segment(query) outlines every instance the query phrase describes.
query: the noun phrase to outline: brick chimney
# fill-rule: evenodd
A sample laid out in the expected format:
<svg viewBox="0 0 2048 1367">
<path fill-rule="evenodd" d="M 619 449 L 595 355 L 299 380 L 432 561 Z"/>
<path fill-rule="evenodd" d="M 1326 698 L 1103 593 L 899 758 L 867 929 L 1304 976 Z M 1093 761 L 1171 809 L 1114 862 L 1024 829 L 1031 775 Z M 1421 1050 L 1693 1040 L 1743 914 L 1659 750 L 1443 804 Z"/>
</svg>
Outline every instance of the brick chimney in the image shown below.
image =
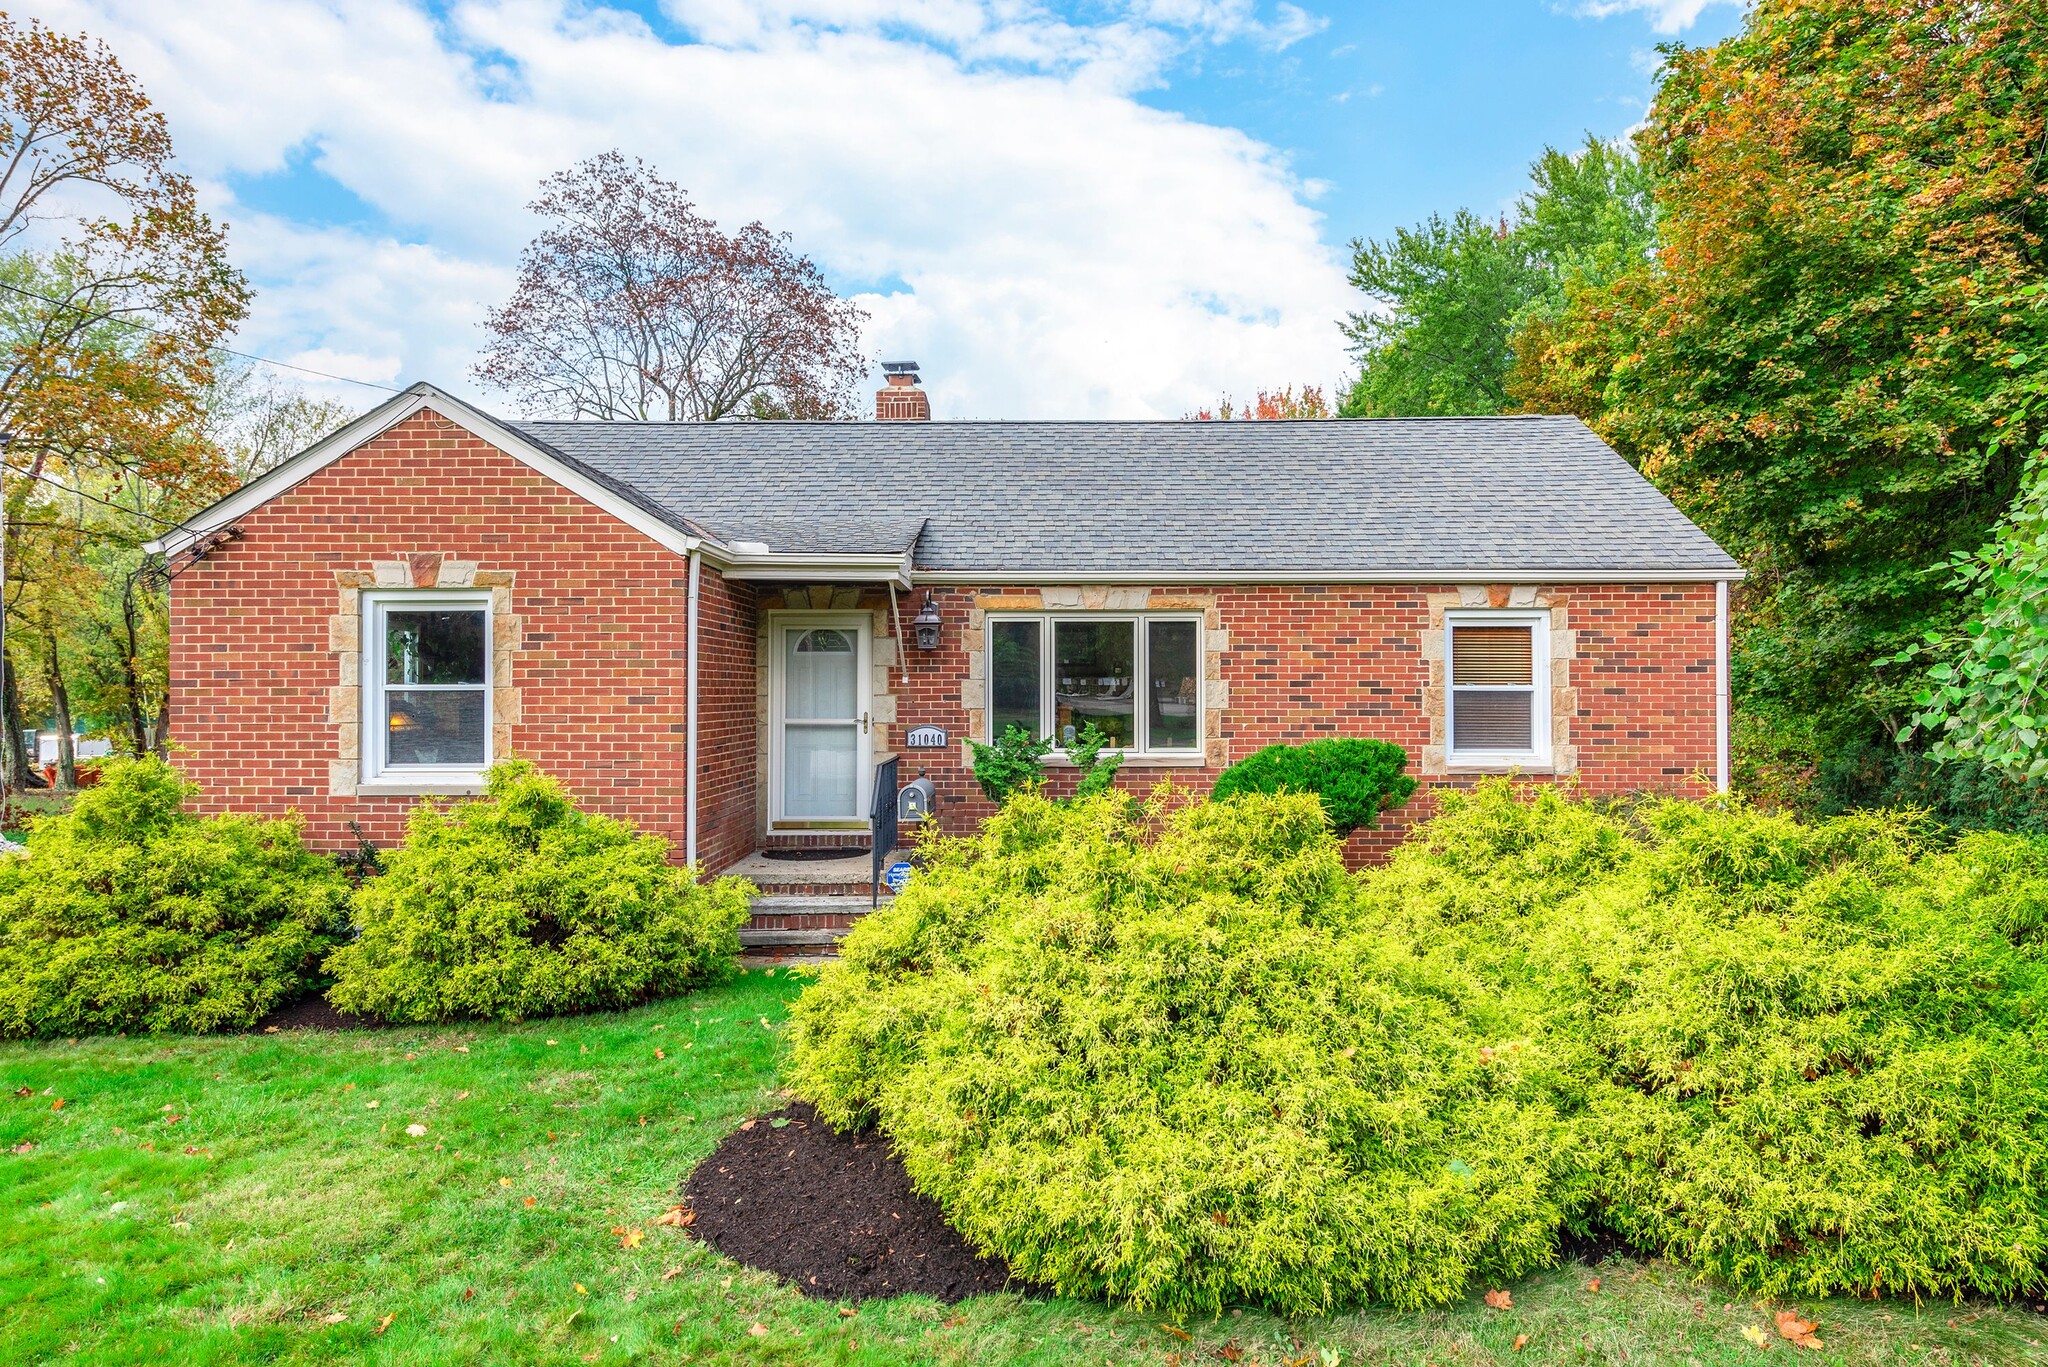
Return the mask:
<svg viewBox="0 0 2048 1367">
<path fill-rule="evenodd" d="M 876 393 L 876 421 L 930 421 L 931 413 L 928 397 L 919 386 L 918 364 L 912 361 L 882 363 L 886 379 L 885 386 Z"/>
</svg>

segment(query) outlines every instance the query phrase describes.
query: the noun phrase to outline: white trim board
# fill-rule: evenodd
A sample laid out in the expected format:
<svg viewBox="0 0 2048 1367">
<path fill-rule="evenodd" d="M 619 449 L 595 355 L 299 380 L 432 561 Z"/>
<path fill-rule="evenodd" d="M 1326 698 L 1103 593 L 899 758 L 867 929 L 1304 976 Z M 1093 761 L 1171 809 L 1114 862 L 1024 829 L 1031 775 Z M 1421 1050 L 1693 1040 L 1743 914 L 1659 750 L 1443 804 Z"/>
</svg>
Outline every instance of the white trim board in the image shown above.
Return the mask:
<svg viewBox="0 0 2048 1367">
<path fill-rule="evenodd" d="M 1244 571 L 1191 570 L 1185 568 L 1105 571 L 1062 569 L 1028 572 L 914 571 L 911 586 L 989 586 L 1142 585 L 1168 588 L 1183 585 L 1273 585 L 1378 584 L 1408 586 L 1444 584 L 1641 584 L 1645 585 L 1735 583 L 1747 577 L 1743 569 L 1662 569 L 1596 570 L 1563 568 L 1330 570 L 1326 569 Z"/>
<path fill-rule="evenodd" d="M 179 528 L 145 545 L 151 554 L 176 555 L 210 533 L 230 525 L 376 437 L 425 410 L 429 409 L 681 556 L 712 541 L 689 534 L 657 518 L 470 405 L 426 383 L 418 383 L 191 518 Z"/>
</svg>

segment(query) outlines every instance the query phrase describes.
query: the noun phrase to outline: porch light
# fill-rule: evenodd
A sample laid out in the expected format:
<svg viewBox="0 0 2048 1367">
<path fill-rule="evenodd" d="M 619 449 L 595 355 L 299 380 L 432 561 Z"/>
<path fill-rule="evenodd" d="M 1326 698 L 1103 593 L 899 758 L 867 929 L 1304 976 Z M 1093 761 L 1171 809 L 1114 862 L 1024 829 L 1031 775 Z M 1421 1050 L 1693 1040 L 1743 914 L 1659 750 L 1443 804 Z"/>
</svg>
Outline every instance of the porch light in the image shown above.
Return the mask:
<svg viewBox="0 0 2048 1367">
<path fill-rule="evenodd" d="M 917 647 L 920 651 L 931 651 L 939 648 L 942 620 L 932 592 L 928 590 L 922 606 L 913 621 Z"/>
</svg>

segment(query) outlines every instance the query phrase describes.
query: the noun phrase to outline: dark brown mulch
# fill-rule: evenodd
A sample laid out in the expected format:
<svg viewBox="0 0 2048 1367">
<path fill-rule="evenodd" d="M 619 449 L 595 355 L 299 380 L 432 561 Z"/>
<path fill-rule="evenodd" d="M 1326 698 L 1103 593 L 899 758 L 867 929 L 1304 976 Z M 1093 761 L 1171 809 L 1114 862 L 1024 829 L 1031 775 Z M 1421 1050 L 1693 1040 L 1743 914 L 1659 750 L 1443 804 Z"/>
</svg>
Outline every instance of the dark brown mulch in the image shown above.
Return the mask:
<svg viewBox="0 0 2048 1367">
<path fill-rule="evenodd" d="M 275 1008 L 264 1016 L 251 1029 L 259 1034 L 270 1030 L 303 1029 L 330 1031 L 385 1028 L 389 1023 L 377 1018 L 358 1016 L 343 1012 L 332 1006 L 322 994 L 316 993 Z"/>
<path fill-rule="evenodd" d="M 997 1259 L 979 1257 L 944 1220 L 936 1203 L 913 1192 L 905 1170 L 886 1137 L 838 1135 L 804 1102 L 732 1132 L 688 1177 L 683 1192 L 696 1217 L 690 1232 L 742 1264 L 776 1274 L 807 1296 L 849 1300 L 923 1294 L 948 1302 L 1001 1290 L 1033 1291 Z"/>
</svg>

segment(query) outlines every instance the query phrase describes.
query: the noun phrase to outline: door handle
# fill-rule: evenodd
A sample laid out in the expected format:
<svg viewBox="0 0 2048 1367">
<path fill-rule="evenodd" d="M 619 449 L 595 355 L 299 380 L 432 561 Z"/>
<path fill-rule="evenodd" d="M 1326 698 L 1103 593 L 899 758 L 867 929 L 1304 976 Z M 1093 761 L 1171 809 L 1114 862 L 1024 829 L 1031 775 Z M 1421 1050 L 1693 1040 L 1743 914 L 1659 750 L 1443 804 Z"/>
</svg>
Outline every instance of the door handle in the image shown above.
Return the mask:
<svg viewBox="0 0 2048 1367">
<path fill-rule="evenodd" d="M 863 735 L 869 734 L 870 720 L 869 714 L 864 712 L 860 720 Z"/>
</svg>

